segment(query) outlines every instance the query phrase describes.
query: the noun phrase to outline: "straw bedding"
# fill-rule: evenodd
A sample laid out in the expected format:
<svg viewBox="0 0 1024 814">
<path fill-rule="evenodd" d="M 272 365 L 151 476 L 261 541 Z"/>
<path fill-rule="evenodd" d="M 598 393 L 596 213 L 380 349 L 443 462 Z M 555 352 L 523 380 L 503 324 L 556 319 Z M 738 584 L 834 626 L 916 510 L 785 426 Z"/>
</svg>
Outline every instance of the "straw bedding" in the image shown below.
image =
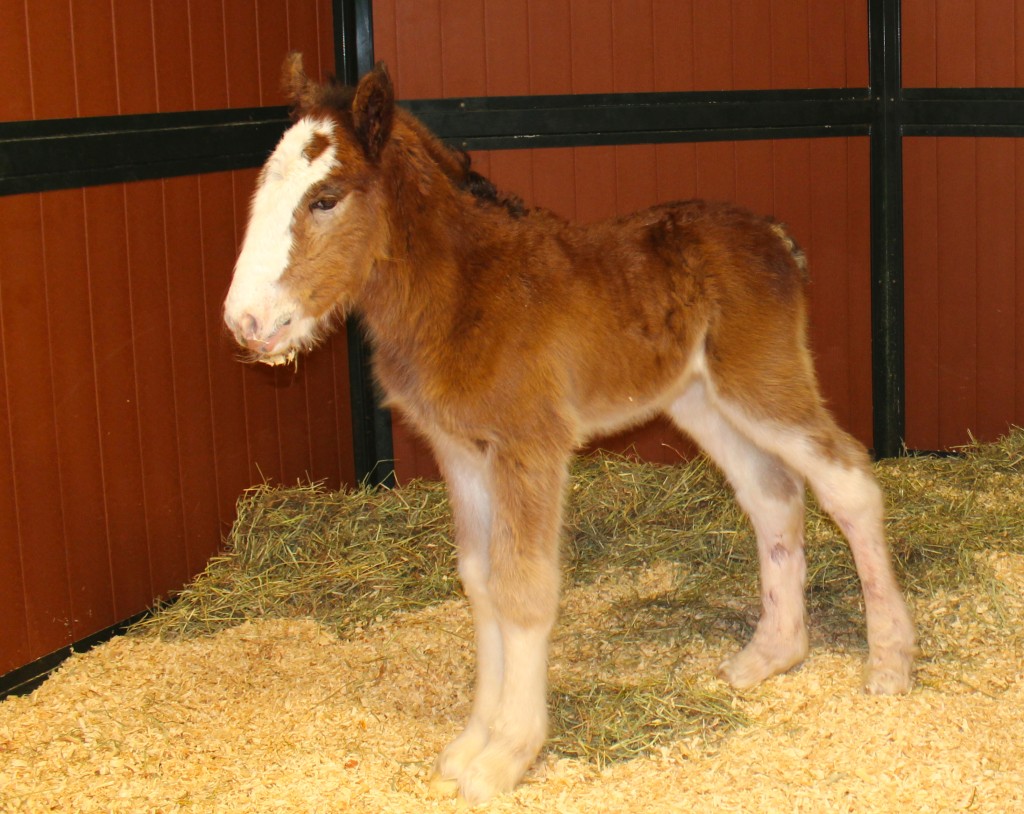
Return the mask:
<svg viewBox="0 0 1024 814">
<path fill-rule="evenodd" d="M 489 805 L 494 812 L 827 811 L 1013 811 L 1024 807 L 1024 633 L 1024 432 L 1016 431 L 997 444 L 974 446 L 955 458 L 908 458 L 877 465 L 887 495 L 893 551 L 919 625 L 921 654 L 914 693 L 900 698 L 871 698 L 858 691 L 864 641 L 855 573 L 841 537 L 812 507 L 808 520 L 809 594 L 813 650 L 805 666 L 750 691 L 736 692 L 713 677 L 716 663 L 749 637 L 758 610 L 753 538 L 716 474 L 700 460 L 667 468 L 599 455 L 581 461 L 573 480 L 565 543 L 566 593 L 552 651 L 550 744 L 521 787 Z M 416 812 L 457 810 L 457 802 L 428 796 L 430 762 L 468 713 L 472 680 L 471 621 L 455 580 L 446 500 L 439 484 L 413 484 L 394 492 L 329 493 L 317 487 L 255 488 L 239 501 L 239 518 L 224 551 L 180 597 L 133 632 L 71 659 L 34 694 L 0 703 L 0 812 L 92 812 Z"/>
</svg>

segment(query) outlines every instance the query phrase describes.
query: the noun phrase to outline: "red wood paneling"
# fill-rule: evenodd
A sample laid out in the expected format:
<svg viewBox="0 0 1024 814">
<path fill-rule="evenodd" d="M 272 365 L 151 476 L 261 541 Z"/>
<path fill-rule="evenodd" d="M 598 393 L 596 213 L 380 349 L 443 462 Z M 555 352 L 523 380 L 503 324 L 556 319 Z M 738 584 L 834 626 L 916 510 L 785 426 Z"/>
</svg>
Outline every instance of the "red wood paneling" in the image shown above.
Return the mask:
<svg viewBox="0 0 1024 814">
<path fill-rule="evenodd" d="M 0 199 L 0 248 L 2 285 L 6 391 L 15 506 L 28 645 L 32 652 L 48 652 L 66 642 L 72 618 L 66 548 L 63 544 L 62 511 L 54 504 L 61 491 L 56 432 L 53 409 L 56 397 L 51 370 L 46 277 L 39 273 L 44 266 L 45 248 L 40 236 L 41 208 L 39 196 L 22 196 L 16 199 Z M 78 341 L 88 342 L 87 332 Z"/>
<path fill-rule="evenodd" d="M 904 150 L 907 390 L 908 402 L 908 444 L 914 448 L 941 449 L 967 442 L 969 433 L 988 440 L 1006 432 L 1010 424 L 1024 424 L 1024 390 L 1021 385 L 1022 311 L 1024 307 L 1024 249 L 1017 238 L 1024 219 L 1024 202 L 1020 188 L 1024 172 L 1024 144 L 1010 139 L 908 138 Z"/>
<path fill-rule="evenodd" d="M 1016 0 L 902 0 L 903 77 L 906 87 L 1007 87 L 1024 85 L 1024 60 L 1015 57 L 1024 49 L 1024 14 Z"/>
<path fill-rule="evenodd" d="M 478 0 L 429 0 L 413 3 L 396 0 L 374 0 L 375 56 L 390 64 L 399 95 L 408 99 L 468 95 L 500 95 L 702 90 L 757 88 L 867 86 L 867 34 L 866 5 L 863 0 L 817 3 L 789 0 L 735 0 L 711 3 L 694 0 L 510 0 L 491 4 Z"/>
<path fill-rule="evenodd" d="M 294 47 L 304 51 L 309 72 L 323 75 L 333 71 L 331 0 L 290 3 L 285 0 L 233 0 L 142 3 L 135 0 L 79 0 L 75 2 L 0 0 L 0 42 L 5 58 L 5 87 L 0 96 L 0 120 L 63 118 L 281 104 L 280 69 L 284 55 Z"/>
<path fill-rule="evenodd" d="M 341 335 L 296 370 L 274 371 L 239 364 L 237 351 L 221 327 L 220 309 L 245 223 L 256 170 L 0 198 L 0 618 L 0 675 L 151 606 L 204 567 L 233 520 L 235 500 L 255 482 L 322 479 L 335 486 L 354 481 L 345 343 Z M 283 103 L 278 88 L 280 64 L 288 49 L 302 48 L 311 73 L 329 73 L 332 65 L 331 1 L 241 0 L 139 3 L 130 0 L 28 3 L 0 0 L 7 83 L 0 92 L 0 116 L 7 120 L 120 114 Z"/>
<path fill-rule="evenodd" d="M 910 138 L 904 144 L 907 396 L 908 445 L 919 448 L 941 449 L 967 442 L 970 434 L 991 439 L 1024 420 L 1021 378 L 1021 311 L 1024 304 L 1024 262 L 1017 238 L 1024 218 L 1020 188 L 1024 170 L 1024 144 L 1008 139 Z M 1015 0 L 978 0 L 954 2 L 943 0 L 903 0 L 903 77 L 907 87 L 1003 87 L 1024 85 L 1024 16 Z"/>
</svg>

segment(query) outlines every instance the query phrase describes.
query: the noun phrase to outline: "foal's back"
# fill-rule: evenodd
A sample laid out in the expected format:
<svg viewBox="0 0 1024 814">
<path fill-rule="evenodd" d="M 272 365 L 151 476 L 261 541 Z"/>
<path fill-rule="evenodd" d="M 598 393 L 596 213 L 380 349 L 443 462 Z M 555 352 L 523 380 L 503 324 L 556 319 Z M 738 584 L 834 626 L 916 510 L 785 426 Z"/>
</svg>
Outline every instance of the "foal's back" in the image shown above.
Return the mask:
<svg viewBox="0 0 1024 814">
<path fill-rule="evenodd" d="M 733 368 L 772 367 L 772 357 L 798 363 L 800 379 L 811 371 L 805 363 L 804 257 L 780 224 L 731 204 L 700 201 L 667 203 L 626 216 L 588 225 L 572 225 L 539 210 L 516 220 L 511 230 L 516 251 L 491 254 L 493 267 L 474 284 L 477 301 L 469 308 L 494 324 L 504 362 L 537 368 L 549 398 L 562 397 L 576 410 L 582 436 L 613 430 L 666 409 L 695 375 L 707 373 L 709 363 L 729 382 Z"/>
</svg>

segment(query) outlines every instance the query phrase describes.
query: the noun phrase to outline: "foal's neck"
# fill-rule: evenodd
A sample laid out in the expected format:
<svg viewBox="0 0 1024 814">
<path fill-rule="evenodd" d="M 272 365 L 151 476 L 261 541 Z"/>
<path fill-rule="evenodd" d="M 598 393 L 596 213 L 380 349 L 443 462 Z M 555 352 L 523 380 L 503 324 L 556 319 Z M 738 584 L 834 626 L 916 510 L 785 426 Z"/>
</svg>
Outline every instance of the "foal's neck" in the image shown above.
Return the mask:
<svg viewBox="0 0 1024 814">
<path fill-rule="evenodd" d="M 494 214 L 481 211 L 471 196 L 459 188 L 453 175 L 455 166 L 443 167 L 437 161 L 436 149 L 446 150 L 440 143 L 424 142 L 414 133 L 411 142 L 382 169 L 381 212 L 388 236 L 385 252 L 378 260 L 358 306 L 378 346 L 403 346 L 403 353 L 412 346 L 442 341 L 444 327 L 457 309 L 458 295 L 467 252 L 476 240 L 481 240 L 493 226 Z"/>
</svg>

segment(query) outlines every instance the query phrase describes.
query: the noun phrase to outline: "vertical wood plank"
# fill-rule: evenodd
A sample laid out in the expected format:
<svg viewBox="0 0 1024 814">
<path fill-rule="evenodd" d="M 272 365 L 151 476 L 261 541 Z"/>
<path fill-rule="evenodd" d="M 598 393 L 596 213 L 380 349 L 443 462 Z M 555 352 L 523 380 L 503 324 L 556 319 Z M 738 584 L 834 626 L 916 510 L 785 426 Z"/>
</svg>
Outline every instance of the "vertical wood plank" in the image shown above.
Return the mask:
<svg viewBox="0 0 1024 814">
<path fill-rule="evenodd" d="M 113 50 L 116 67 L 116 79 L 118 90 L 118 112 L 123 115 L 147 113 L 157 110 L 156 73 L 156 62 L 153 38 L 152 4 L 137 2 L 133 0 L 113 0 L 112 13 L 114 24 Z"/>
<path fill-rule="evenodd" d="M 441 40 L 441 67 L 443 92 L 445 96 L 482 96 L 487 94 L 487 62 L 485 54 L 485 26 L 484 9 L 481 4 L 458 3 L 449 1 L 441 3 L 440 16 Z"/>
<path fill-rule="evenodd" d="M 653 145 L 625 145 L 614 147 L 615 161 L 616 211 L 621 214 L 627 214 L 641 208 L 653 205 L 658 200 L 656 151 Z"/>
<path fill-rule="evenodd" d="M 276 0 L 256 0 L 257 38 L 259 66 L 260 105 L 277 105 L 282 103 L 281 80 L 281 68 L 283 60 L 288 51 L 289 39 L 287 4 Z M 307 59 L 307 66 L 315 67 L 311 59 Z"/>
<path fill-rule="evenodd" d="M 851 422 L 850 405 L 856 395 L 850 391 L 849 365 L 851 357 L 858 349 L 850 347 L 847 327 L 850 320 L 846 258 L 848 254 L 847 235 L 844 225 L 848 217 L 847 206 L 849 199 L 846 145 L 846 139 L 820 139 L 809 142 L 809 172 L 810 231 L 805 235 L 793 235 L 807 248 L 811 282 L 809 286 L 811 335 L 815 364 L 825 397 L 842 426 L 849 427 Z M 865 347 L 859 352 L 870 354 L 870 347 Z"/>
<path fill-rule="evenodd" d="M 771 8 L 772 20 L 771 39 L 772 45 L 771 88 L 802 88 L 810 86 L 808 10 L 806 4 L 789 0 L 772 0 Z"/>
<path fill-rule="evenodd" d="M 811 87 L 842 87 L 847 83 L 846 42 L 850 35 L 845 21 L 845 9 L 842 3 L 821 3 L 809 2 L 807 6 L 808 22 L 807 26 L 808 34 L 806 46 L 808 50 L 808 82 Z"/>
<path fill-rule="evenodd" d="M 722 46 L 731 41 L 733 29 L 733 9 L 718 3 L 693 2 L 693 21 L 694 41 L 693 48 L 694 70 L 694 90 L 727 90 L 734 86 L 731 49 Z"/>
<path fill-rule="evenodd" d="M 0 52 L 5 55 L 5 78 L 4 91 L 0 95 L 0 121 L 28 120 L 33 118 L 33 108 L 31 92 L 31 79 L 28 48 L 26 8 L 23 0 L 0 0 L 0 20 L 5 21 L 0 27 Z"/>
<path fill-rule="evenodd" d="M 763 90 L 769 88 L 771 83 L 772 40 L 772 7 L 771 0 L 733 0 L 731 5 L 733 18 L 732 55 L 733 90 Z"/>
<path fill-rule="evenodd" d="M 572 92 L 577 93 L 596 93 L 609 92 L 614 82 L 613 62 L 610 57 L 613 49 L 613 0 L 573 0 L 570 7 Z"/>
<path fill-rule="evenodd" d="M 902 72 L 904 87 L 937 87 L 937 33 L 936 0 L 901 0 L 902 25 L 901 29 L 902 63 Z"/>
<path fill-rule="evenodd" d="M 220 305 L 226 296 L 237 251 L 237 242 L 235 230 L 234 189 L 235 180 L 243 187 L 253 171 L 241 173 L 221 173 L 204 176 L 200 181 L 201 208 L 201 234 L 207 302 L 215 305 L 207 310 L 210 376 L 213 384 L 210 403 L 216 464 L 219 515 L 222 523 L 230 523 L 237 497 L 242 490 L 254 482 L 250 477 L 242 381 L 242 368 L 234 342 L 222 324 Z"/>
<path fill-rule="evenodd" d="M 530 51 L 530 89 L 533 94 L 556 94 L 571 93 L 573 89 L 571 49 L 565 47 L 571 36 L 571 10 L 569 0 L 528 0 L 528 16 Z"/>
<path fill-rule="evenodd" d="M 568 219 L 574 220 L 576 216 L 576 206 L 573 157 L 570 147 L 531 150 L 532 175 L 533 179 L 531 201 L 533 205 L 547 208 Z"/>
<path fill-rule="evenodd" d="M 977 283 L 977 417 L 973 429 L 980 439 L 994 438 L 1007 432 L 1015 414 L 1017 372 L 1015 338 L 1016 304 L 1016 200 L 1015 147 L 1012 139 L 977 139 L 977 167 L 976 256 L 973 270 Z"/>
<path fill-rule="evenodd" d="M 204 0 L 189 0 L 188 7 L 190 57 L 194 102 L 197 109 L 214 109 L 229 107 L 228 80 L 228 70 L 225 58 L 225 25 L 221 3 Z"/>
<path fill-rule="evenodd" d="M 29 643 L 26 599 L 26 588 L 23 570 L 23 554 L 19 529 L 14 473 L 12 425 L 8 407 L 8 386 L 5 360 L 11 349 L 4 327 L 3 260 L 0 256 L 0 391 L 4 396 L 0 401 L 0 570 L 2 589 L 0 593 L 0 617 L 6 621 L 0 628 L 0 676 L 27 663 L 35 657 Z M 0 201 L 0 217 L 6 218 L 6 207 Z"/>
<path fill-rule="evenodd" d="M 685 91 L 694 89 L 694 61 L 693 0 L 653 0 L 654 53 L 655 69 L 655 91 Z"/>
<path fill-rule="evenodd" d="M 578 220 L 587 223 L 613 216 L 616 211 L 615 147 L 590 147 L 574 149 L 575 181 L 575 194 Z"/>
<path fill-rule="evenodd" d="M 939 251 L 936 237 L 939 231 L 938 201 L 937 144 L 933 139 L 909 138 L 904 140 L 904 198 L 905 224 L 904 233 L 905 315 L 907 430 L 907 443 L 912 449 L 940 449 L 938 416 L 940 395 L 939 376 L 939 302 L 937 270 Z"/>
<path fill-rule="evenodd" d="M 942 138 L 937 140 L 938 162 L 938 209 L 939 229 L 935 238 L 938 245 L 939 333 L 939 439 L 942 448 L 959 442 L 969 429 L 973 431 L 977 404 L 978 301 L 975 275 L 968 272 L 975 267 L 977 247 L 974 214 L 977 210 L 976 145 L 972 139 Z"/>
<path fill-rule="evenodd" d="M 89 340 L 91 322 L 84 198 L 81 190 L 64 190 L 40 195 L 42 233 L 45 249 L 45 275 L 47 291 L 47 315 L 52 355 L 57 454 L 52 462 L 60 479 L 59 504 L 67 553 L 69 586 L 71 591 L 72 635 L 75 640 L 120 620 L 115 611 L 105 507 L 93 348 Z"/>
<path fill-rule="evenodd" d="M 1013 420 L 1016 426 L 1024 427 L 1024 240 L 1017 237 L 1024 234 L 1024 183 L 1020 183 L 1020 179 L 1024 179 L 1024 140 L 1018 139 L 1014 141 L 1014 161 L 1015 177 L 1018 181 L 1015 185 L 1015 287 L 1014 310 L 1016 317 L 1014 326 L 1015 374 L 1016 387 Z"/>
<path fill-rule="evenodd" d="M 111 7 L 109 0 L 81 0 L 70 5 L 72 17 L 72 41 L 75 59 L 75 94 L 77 98 L 77 113 L 81 116 L 93 116 L 114 115 L 118 113 L 118 104 L 115 72 Z"/>
<path fill-rule="evenodd" d="M 25 5 L 30 53 L 30 67 L 33 110 L 36 119 L 67 118 L 77 116 L 76 98 L 72 90 L 75 86 L 71 22 L 69 6 L 52 3 L 33 3 Z"/>
<path fill-rule="evenodd" d="M 57 467 L 39 463 L 56 461 L 58 453 L 53 408 L 55 397 L 51 369 L 51 350 L 46 313 L 46 292 L 39 195 L 3 198 L 4 229 L 0 229 L 0 256 L 3 260 L 1 323 L 4 331 L 4 367 L 14 493 L 26 615 L 28 651 L 42 655 L 70 642 L 72 617 L 63 524 L 60 510 L 51 500 L 61 492 Z"/>
<path fill-rule="evenodd" d="M 397 43 L 396 0 L 372 0 L 374 54 L 375 59 L 385 61 L 394 79 L 399 75 L 400 57 Z"/>
<path fill-rule="evenodd" d="M 614 73 L 613 91 L 617 93 L 634 92 L 651 92 L 655 85 L 655 63 L 653 3 L 649 0 L 614 0 L 612 10 L 612 30 L 613 34 L 611 55 Z"/>
<path fill-rule="evenodd" d="M 697 196 L 705 199 L 722 201 L 735 200 L 737 193 L 736 165 L 735 160 L 737 146 L 733 143 L 725 142 L 709 143 L 696 144 L 697 182 Z"/>
<path fill-rule="evenodd" d="M 259 70 L 260 62 L 258 46 L 256 8 L 254 0 L 222 0 L 224 8 L 224 19 L 231 22 L 225 28 L 225 45 L 229 104 L 233 107 L 257 106 L 261 104 Z"/>
<path fill-rule="evenodd" d="M 207 303 L 203 251 L 201 202 L 198 177 L 167 179 L 162 184 L 162 200 L 165 226 L 166 294 L 169 311 L 177 466 L 181 472 L 180 499 L 184 508 L 185 555 L 189 574 L 200 571 L 208 554 L 208 540 L 217 530 L 217 484 L 213 426 L 210 367 L 208 358 L 212 344 L 208 329 L 208 311 L 219 312 L 219 302 Z M 165 579 L 157 589 L 160 593 L 174 588 L 177 575 Z"/>
<path fill-rule="evenodd" d="M 1015 43 L 1015 27 L 1024 22 L 1015 20 L 1015 0 L 976 0 L 976 36 L 977 40 L 975 78 L 978 87 L 1012 87 L 1015 83 L 1014 67 L 1016 62 Z"/>
<path fill-rule="evenodd" d="M 195 80 L 191 58 L 191 48 L 181 47 L 190 42 L 189 13 L 188 5 L 183 3 L 168 4 L 156 3 L 153 7 L 153 23 L 155 34 L 153 43 L 156 72 L 158 106 L 160 111 L 177 111 L 193 109 Z"/>
<path fill-rule="evenodd" d="M 846 86 L 864 88 L 869 86 L 868 65 L 869 44 L 868 39 L 868 4 L 862 0 L 845 0 L 845 44 Z"/>
<path fill-rule="evenodd" d="M 774 192 L 775 180 L 774 141 L 758 141 L 740 142 L 735 144 L 736 189 L 734 200 L 755 212 L 766 215 L 776 215 L 776 204 Z"/>
<path fill-rule="evenodd" d="M 660 144 L 655 146 L 655 154 L 657 169 L 658 199 L 663 201 L 691 199 L 697 195 L 696 144 L 681 143 L 679 144 Z"/>
<path fill-rule="evenodd" d="M 484 48 L 487 95 L 528 95 L 530 87 L 529 14 L 527 0 L 505 0 L 503 3 L 484 3 Z"/>
<path fill-rule="evenodd" d="M 440 0 L 423 0 L 415 3 L 397 3 L 395 10 L 396 45 L 398 56 L 398 72 L 394 76 L 398 98 L 405 99 L 434 98 L 443 96 L 441 28 L 440 17 L 441 7 Z"/>
<path fill-rule="evenodd" d="M 873 438 L 871 284 L 870 207 L 870 143 L 867 137 L 847 139 L 848 180 L 848 193 L 846 210 L 847 254 L 846 268 L 848 325 L 850 356 L 849 372 L 851 397 L 849 407 L 847 429 L 867 445 L 871 445 Z"/>
<path fill-rule="evenodd" d="M 137 544 L 148 541 L 155 590 L 160 593 L 182 585 L 194 572 L 188 568 L 186 545 L 186 519 L 182 496 L 182 483 L 191 473 L 182 470 L 177 443 L 177 416 L 173 362 L 170 346 L 175 340 L 168 297 L 168 276 L 173 272 L 168 268 L 165 250 L 168 240 L 165 221 L 162 184 L 159 180 L 125 186 L 121 217 L 127 243 L 128 290 L 131 294 L 131 318 L 136 328 L 133 339 L 136 401 L 140 418 L 138 430 L 147 533 Z"/>
<path fill-rule="evenodd" d="M 939 87 L 973 87 L 976 83 L 976 45 L 975 4 L 943 2 L 937 2 L 935 6 L 937 66 L 936 76 Z"/>
<path fill-rule="evenodd" d="M 139 437 L 138 397 L 135 378 L 134 331 L 123 218 L 110 218 L 110 213 L 122 211 L 123 201 L 121 186 L 88 188 L 84 190 L 86 227 L 86 250 L 91 316 L 91 337 L 97 384 L 98 425 L 100 432 L 100 451 L 116 610 L 124 618 L 147 608 L 153 596 Z"/>
</svg>

